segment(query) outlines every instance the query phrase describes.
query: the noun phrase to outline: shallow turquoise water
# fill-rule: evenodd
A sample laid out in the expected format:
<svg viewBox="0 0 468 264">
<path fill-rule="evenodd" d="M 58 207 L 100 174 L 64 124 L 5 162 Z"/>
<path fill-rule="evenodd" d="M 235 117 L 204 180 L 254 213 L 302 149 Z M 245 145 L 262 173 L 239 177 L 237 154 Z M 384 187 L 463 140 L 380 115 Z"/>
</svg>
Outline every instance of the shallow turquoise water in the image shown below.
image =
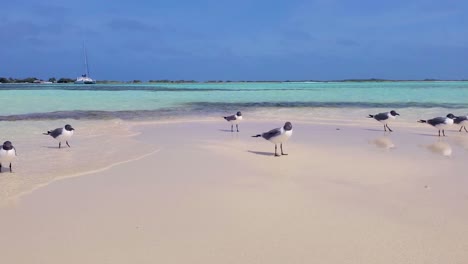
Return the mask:
<svg viewBox="0 0 468 264">
<path fill-rule="evenodd" d="M 331 108 L 431 108 L 468 109 L 468 82 L 355 82 L 291 83 L 216 83 L 129 85 L 93 85 L 55 84 L 51 85 L 9 84 L 0 84 L 0 96 L 3 100 L 0 115 L 3 120 L 62 118 L 88 118 L 95 119 L 121 116 L 125 118 L 165 115 L 181 115 L 197 113 L 220 113 L 248 109 L 257 110 L 263 108 Z"/>
</svg>

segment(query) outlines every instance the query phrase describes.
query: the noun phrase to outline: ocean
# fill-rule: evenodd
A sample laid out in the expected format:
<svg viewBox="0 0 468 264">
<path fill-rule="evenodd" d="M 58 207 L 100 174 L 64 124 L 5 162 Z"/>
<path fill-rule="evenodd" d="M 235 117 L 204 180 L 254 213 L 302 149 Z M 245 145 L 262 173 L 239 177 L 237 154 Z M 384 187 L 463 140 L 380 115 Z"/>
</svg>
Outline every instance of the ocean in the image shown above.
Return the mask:
<svg viewBox="0 0 468 264">
<path fill-rule="evenodd" d="M 217 116 L 241 111 L 245 114 L 250 112 L 254 115 L 276 115 L 291 111 L 306 118 L 361 114 L 395 109 L 404 115 L 405 111 L 415 113 L 419 116 L 427 113 L 429 118 L 433 115 L 444 115 L 450 112 L 457 114 L 468 114 L 468 82 L 458 81 L 433 81 L 429 82 L 404 81 L 400 82 L 329 82 L 225 83 L 144 84 L 106 84 L 86 85 L 64 84 L 0 84 L 0 95 L 3 107 L 0 108 L 0 121 L 66 119 L 91 119 L 96 120 L 118 118 L 127 120 L 171 118 L 197 116 Z"/>
</svg>

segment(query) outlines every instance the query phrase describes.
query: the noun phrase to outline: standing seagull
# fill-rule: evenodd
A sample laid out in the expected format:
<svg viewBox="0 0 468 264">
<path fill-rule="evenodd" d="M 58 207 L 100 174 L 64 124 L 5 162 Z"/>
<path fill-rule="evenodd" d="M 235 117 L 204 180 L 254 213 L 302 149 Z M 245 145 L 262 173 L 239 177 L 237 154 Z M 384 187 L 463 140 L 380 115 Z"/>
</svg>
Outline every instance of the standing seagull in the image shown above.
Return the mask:
<svg viewBox="0 0 468 264">
<path fill-rule="evenodd" d="M 45 135 L 49 135 L 58 140 L 59 142 L 59 148 L 61 148 L 61 145 L 62 141 L 65 141 L 68 147 L 69 146 L 70 147 L 68 140 L 72 137 L 74 133 L 74 129 L 71 125 L 67 124 L 64 128 L 57 128 L 53 130 L 49 131 L 46 132 L 48 133 L 42 133 Z"/>
<path fill-rule="evenodd" d="M 280 128 L 276 128 L 267 132 L 253 136 L 251 137 L 262 137 L 267 140 L 275 144 L 275 157 L 281 156 L 277 154 L 277 144 L 280 143 L 281 153 L 281 155 L 289 155 L 285 153 L 283 153 L 282 143 L 288 140 L 289 138 L 292 134 L 292 125 L 290 122 L 286 122 L 283 127 Z"/>
<path fill-rule="evenodd" d="M 439 133 L 439 138 L 441 129 L 444 137 L 445 135 L 445 129 L 451 125 L 455 124 L 454 123 L 454 119 L 456 118 L 453 114 L 449 113 L 446 117 L 437 117 L 432 119 L 426 120 L 420 120 L 417 122 L 422 123 L 427 123 L 438 129 Z"/>
<path fill-rule="evenodd" d="M 384 124 L 384 131 L 387 131 L 387 127 L 390 132 L 394 132 L 388 126 L 388 122 L 396 118 L 396 116 L 400 116 L 399 115 L 396 111 L 392 110 L 393 111 L 382 113 L 381 113 L 374 115 L 369 115 L 368 118 L 372 118 Z"/>
<path fill-rule="evenodd" d="M 237 132 L 239 132 L 238 125 L 239 123 L 242 119 L 242 113 L 240 111 L 235 114 L 236 115 L 227 116 L 223 117 L 225 120 L 231 123 L 231 132 L 233 132 L 233 124 L 237 124 L 236 125 Z"/>
<path fill-rule="evenodd" d="M 1 174 L 2 167 L 2 163 L 9 163 L 10 173 L 12 172 L 12 167 L 11 162 L 16 156 L 16 150 L 10 141 L 5 141 L 3 144 L 2 148 L 0 150 L 0 172 Z"/>
<path fill-rule="evenodd" d="M 468 125 L 468 116 L 459 116 L 455 118 L 454 121 L 455 124 L 461 125 L 461 126 L 459 131 L 460 133 L 463 127 L 465 131 L 468 132 L 467 128 L 466 127 L 467 123 Z"/>
</svg>

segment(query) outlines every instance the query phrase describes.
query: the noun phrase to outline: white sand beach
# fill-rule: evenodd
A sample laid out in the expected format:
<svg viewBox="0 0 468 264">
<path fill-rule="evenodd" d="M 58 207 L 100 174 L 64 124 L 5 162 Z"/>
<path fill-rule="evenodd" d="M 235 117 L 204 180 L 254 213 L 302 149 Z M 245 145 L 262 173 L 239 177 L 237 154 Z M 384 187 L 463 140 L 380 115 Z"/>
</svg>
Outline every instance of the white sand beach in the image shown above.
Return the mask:
<svg viewBox="0 0 468 264">
<path fill-rule="evenodd" d="M 373 120 L 342 124 L 332 121 L 304 122 L 291 119 L 294 131 L 291 140 L 283 145 L 289 156 L 273 157 L 274 145 L 263 139 L 250 136 L 284 125 L 281 121 L 246 120 L 239 127 L 240 133 L 230 133 L 228 124 L 222 120 L 143 123 L 117 121 L 73 122 L 77 131 L 70 148 L 56 149 L 56 142 L 37 131 L 39 142 L 31 137 L 20 138 L 16 146 L 20 155 L 11 174 L 7 172 L 0 174 L 0 263 L 9 263 L 288 263 L 464 263 L 468 258 L 468 195 L 466 169 L 468 154 L 468 133 L 458 133 L 456 126 L 443 138 L 435 137 L 437 131 L 425 125 L 398 121 L 389 126 L 396 132 L 384 133 L 381 126 Z M 52 122 L 25 122 L 22 127 L 34 128 L 49 127 Z M 102 134 L 103 129 L 114 131 L 112 135 Z"/>
</svg>

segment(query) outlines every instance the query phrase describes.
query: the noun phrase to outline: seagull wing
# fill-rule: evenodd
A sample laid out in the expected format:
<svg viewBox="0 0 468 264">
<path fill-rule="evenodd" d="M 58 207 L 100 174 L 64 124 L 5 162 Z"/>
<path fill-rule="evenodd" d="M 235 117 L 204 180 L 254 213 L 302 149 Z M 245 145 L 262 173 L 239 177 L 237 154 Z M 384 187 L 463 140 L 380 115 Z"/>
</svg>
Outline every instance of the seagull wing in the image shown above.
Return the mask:
<svg viewBox="0 0 468 264">
<path fill-rule="evenodd" d="M 380 121 L 387 120 L 389 117 L 387 111 L 386 113 L 380 113 L 374 116 L 374 119 L 378 120 L 376 121 Z"/>
<path fill-rule="evenodd" d="M 233 121 L 237 119 L 235 115 L 230 115 L 232 116 L 227 116 L 223 118 L 228 121 Z"/>
<path fill-rule="evenodd" d="M 274 137 L 279 136 L 281 133 L 281 128 L 276 128 L 274 129 L 269 131 L 262 134 L 262 137 L 267 140 L 269 140 Z"/>
<path fill-rule="evenodd" d="M 440 125 L 440 124 L 444 124 L 446 120 L 446 118 L 444 117 L 438 117 L 436 118 L 432 118 L 434 119 L 427 120 L 427 124 L 428 123 L 433 126 Z"/>
<path fill-rule="evenodd" d="M 464 121 L 468 120 L 468 117 L 466 116 L 459 116 L 455 118 L 454 122 L 455 124 L 459 124 Z"/>
<path fill-rule="evenodd" d="M 50 134 L 53 138 L 57 138 L 58 136 L 62 134 L 63 128 L 57 128 L 50 132 Z"/>
</svg>

